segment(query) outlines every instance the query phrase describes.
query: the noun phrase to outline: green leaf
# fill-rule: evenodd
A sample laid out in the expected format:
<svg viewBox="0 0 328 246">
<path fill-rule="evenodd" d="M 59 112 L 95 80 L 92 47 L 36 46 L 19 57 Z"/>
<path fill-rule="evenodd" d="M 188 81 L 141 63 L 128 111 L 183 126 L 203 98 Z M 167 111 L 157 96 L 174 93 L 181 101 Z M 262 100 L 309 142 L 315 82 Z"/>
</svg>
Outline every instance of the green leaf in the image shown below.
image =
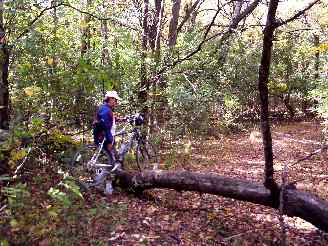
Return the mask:
<svg viewBox="0 0 328 246">
<path fill-rule="evenodd" d="M 9 242 L 5 239 L 1 239 L 0 242 L 0 246 L 9 246 Z"/>
<path fill-rule="evenodd" d="M 82 199 L 83 199 L 83 196 L 78 185 L 73 181 L 68 179 L 65 179 L 64 182 L 62 182 L 59 184 L 63 186 L 70 191 L 72 191 L 74 194 Z"/>
<path fill-rule="evenodd" d="M 71 206 L 71 202 L 67 194 L 63 192 L 58 189 L 52 188 L 50 188 L 48 192 L 48 196 L 49 195 L 55 200 L 63 204 L 65 208 L 66 207 L 70 207 Z"/>
</svg>

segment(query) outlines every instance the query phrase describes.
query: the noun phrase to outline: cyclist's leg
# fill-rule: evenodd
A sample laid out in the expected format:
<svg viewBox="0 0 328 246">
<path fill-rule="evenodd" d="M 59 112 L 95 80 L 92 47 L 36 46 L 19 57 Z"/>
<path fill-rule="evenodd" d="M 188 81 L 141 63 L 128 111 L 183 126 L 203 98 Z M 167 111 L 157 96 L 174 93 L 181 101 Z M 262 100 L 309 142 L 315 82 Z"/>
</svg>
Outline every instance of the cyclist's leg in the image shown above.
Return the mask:
<svg viewBox="0 0 328 246">
<path fill-rule="evenodd" d="M 100 155 L 98 161 L 99 162 L 102 164 L 106 164 L 113 165 L 113 157 L 111 153 L 112 152 L 107 149 L 108 142 L 105 140 L 102 144 L 102 146 L 98 145 L 98 147 L 102 147 L 102 149 L 100 151 Z M 96 174 L 94 177 L 95 185 L 98 186 L 102 184 L 105 180 L 109 173 L 111 168 L 110 168 L 103 167 L 96 170 Z"/>
<path fill-rule="evenodd" d="M 103 149 L 105 153 L 108 157 L 108 164 L 113 165 L 116 159 L 115 156 L 114 144 L 111 146 L 113 146 L 112 149 L 109 150 L 107 147 L 108 146 L 108 142 L 107 139 L 104 143 Z"/>
</svg>

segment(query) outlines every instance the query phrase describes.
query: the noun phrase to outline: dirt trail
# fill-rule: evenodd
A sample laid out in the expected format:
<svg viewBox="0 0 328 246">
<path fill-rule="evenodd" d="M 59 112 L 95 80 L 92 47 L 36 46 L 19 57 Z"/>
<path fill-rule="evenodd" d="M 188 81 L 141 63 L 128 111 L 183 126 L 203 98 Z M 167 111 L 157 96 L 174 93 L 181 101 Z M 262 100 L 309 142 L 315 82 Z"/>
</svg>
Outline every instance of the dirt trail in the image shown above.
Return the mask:
<svg viewBox="0 0 328 246">
<path fill-rule="evenodd" d="M 103 229 L 104 234 L 101 236 L 112 245 L 278 245 L 280 236 L 280 230 L 277 211 L 266 207 L 206 194 L 200 194 L 189 192 L 178 192 L 170 190 L 157 190 L 149 192 L 153 198 L 146 197 L 142 199 L 118 193 L 112 196 L 109 200 L 110 204 L 126 205 L 127 217 L 122 220 L 108 236 Z M 261 182 L 263 173 L 263 159 L 261 137 L 257 130 L 216 139 L 207 140 L 200 143 L 192 143 L 188 154 L 176 154 L 175 158 L 170 165 L 177 169 L 183 168 L 193 171 L 209 172 Z M 320 148 L 321 133 L 319 124 L 312 122 L 301 122 L 272 127 L 276 175 L 277 182 L 281 180 L 281 173 L 284 163 L 292 163 Z M 297 181 L 297 188 L 315 193 L 324 199 L 328 199 L 328 173 L 327 154 L 323 153 L 289 167 L 289 182 Z M 317 229 L 310 224 L 298 218 L 287 218 L 289 245 L 327 245 L 328 241 Z M 107 227 L 103 223 L 100 227 Z"/>
</svg>

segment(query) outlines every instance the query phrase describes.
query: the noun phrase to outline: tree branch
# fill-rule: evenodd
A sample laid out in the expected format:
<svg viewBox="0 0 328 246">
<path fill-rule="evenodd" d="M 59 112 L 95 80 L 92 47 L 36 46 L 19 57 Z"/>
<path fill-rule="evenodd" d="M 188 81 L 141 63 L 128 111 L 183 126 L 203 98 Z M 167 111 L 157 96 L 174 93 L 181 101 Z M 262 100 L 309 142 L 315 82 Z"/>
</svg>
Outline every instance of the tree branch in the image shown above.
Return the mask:
<svg viewBox="0 0 328 246">
<path fill-rule="evenodd" d="M 115 24 L 126 27 L 133 30 L 138 31 L 138 29 L 134 27 L 132 27 L 119 21 L 109 17 L 101 17 L 94 14 L 90 13 L 86 11 L 81 10 L 69 4 L 62 2 L 55 5 L 44 8 L 27 26 L 24 31 L 21 34 L 20 33 L 16 39 L 17 40 L 21 38 L 27 34 L 30 30 L 31 26 L 48 11 L 55 8 L 62 6 L 64 6 L 72 9 L 78 12 L 89 16 L 99 20 L 106 21 L 106 20 L 110 21 Z"/>
<path fill-rule="evenodd" d="M 23 37 L 24 36 L 29 32 L 31 27 L 38 19 L 42 17 L 44 13 L 45 13 L 49 10 L 56 8 L 63 5 L 63 3 L 59 3 L 59 4 L 44 8 L 34 19 L 30 22 L 22 33 L 18 35 L 19 36 L 15 39 L 17 40 Z"/>
<path fill-rule="evenodd" d="M 113 18 L 109 17 L 101 17 L 83 10 L 79 9 L 78 8 L 66 3 L 64 3 L 61 5 L 72 9 L 73 9 L 78 12 L 89 16 L 102 21 L 109 21 L 115 24 L 117 24 L 121 26 L 126 27 L 135 31 L 139 31 L 138 30 L 137 28 L 121 22 Z"/>
<path fill-rule="evenodd" d="M 177 35 L 180 32 L 183 26 L 190 17 L 192 12 L 195 11 L 198 6 L 199 2 L 200 3 L 199 7 L 201 5 L 200 1 L 204 2 L 204 0 L 196 0 L 195 2 L 187 12 L 185 16 L 181 22 L 177 29 Z"/>
<path fill-rule="evenodd" d="M 314 1 L 307 6 L 307 7 L 302 10 L 301 10 L 293 16 L 287 19 L 288 20 L 281 21 L 277 21 L 275 25 L 275 28 L 279 27 L 288 23 L 289 22 L 290 22 L 296 19 L 302 15 L 308 10 L 313 7 L 316 3 L 321 2 L 321 0 L 314 0 Z"/>
<path fill-rule="evenodd" d="M 174 61 L 170 64 L 165 65 L 162 69 L 153 76 L 149 81 L 150 84 L 155 81 L 160 77 L 160 75 L 166 71 L 171 67 L 173 67 L 180 63 L 189 59 L 195 54 L 200 51 L 203 45 L 206 41 L 206 38 L 210 30 L 214 23 L 217 16 L 221 9 L 219 7 L 216 12 L 212 19 L 211 23 L 208 26 L 204 34 L 202 42 L 200 43 L 199 44 L 196 49 L 184 57 L 180 59 L 180 58 Z"/>
<path fill-rule="evenodd" d="M 174 61 L 170 64 L 165 65 L 162 69 L 157 72 L 150 80 L 149 83 L 151 83 L 155 81 L 159 78 L 162 73 L 166 72 L 169 68 L 174 67 L 178 64 L 190 59 L 191 57 L 200 51 L 205 43 L 216 37 L 220 35 L 224 35 L 223 39 L 227 38 L 233 31 L 238 25 L 239 22 L 244 18 L 250 14 L 256 7 L 259 4 L 260 0 L 254 0 L 254 2 L 247 7 L 240 15 L 235 18 L 229 26 L 229 29 L 225 32 L 221 32 L 212 36 L 208 38 L 207 37 L 210 31 L 212 26 L 213 26 L 216 18 L 222 8 L 218 8 L 211 22 L 208 26 L 204 34 L 203 39 L 199 44 L 196 49 L 191 52 L 184 57 L 180 59 L 180 58 Z"/>
</svg>

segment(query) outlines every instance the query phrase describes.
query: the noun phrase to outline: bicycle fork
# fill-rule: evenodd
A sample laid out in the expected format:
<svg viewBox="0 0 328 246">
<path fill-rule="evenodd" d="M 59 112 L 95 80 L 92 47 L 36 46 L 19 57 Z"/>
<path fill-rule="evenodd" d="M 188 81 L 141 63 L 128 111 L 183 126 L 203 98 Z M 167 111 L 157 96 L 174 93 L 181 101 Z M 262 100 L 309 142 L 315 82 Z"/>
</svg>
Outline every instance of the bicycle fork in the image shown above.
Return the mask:
<svg viewBox="0 0 328 246">
<path fill-rule="evenodd" d="M 95 152 L 90 160 L 89 162 L 88 160 L 87 167 L 89 169 L 90 169 L 94 166 L 95 166 L 96 163 L 101 151 L 102 151 L 103 146 L 105 141 L 105 138 L 104 138 L 100 145 L 99 149 Z"/>
</svg>

